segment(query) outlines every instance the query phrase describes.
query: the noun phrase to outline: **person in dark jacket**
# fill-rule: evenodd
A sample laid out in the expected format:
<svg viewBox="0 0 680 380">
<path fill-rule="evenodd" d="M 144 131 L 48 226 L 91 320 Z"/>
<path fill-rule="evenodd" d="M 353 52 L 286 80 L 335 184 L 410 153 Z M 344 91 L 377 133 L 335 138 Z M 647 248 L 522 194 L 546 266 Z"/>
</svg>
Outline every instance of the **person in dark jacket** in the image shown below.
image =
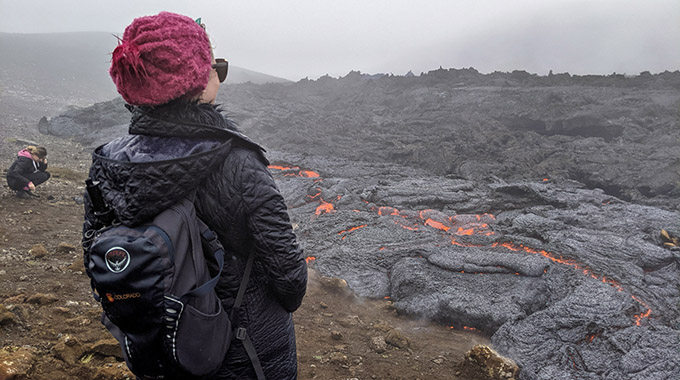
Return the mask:
<svg viewBox="0 0 680 380">
<path fill-rule="evenodd" d="M 10 167 L 7 173 L 6 179 L 9 187 L 16 191 L 16 196 L 20 198 L 28 198 L 31 196 L 38 197 L 33 192 L 37 186 L 47 181 L 50 177 L 50 173 L 46 171 L 47 167 L 47 151 L 45 147 L 39 146 L 38 147 L 30 145 L 18 152 L 17 158 Z"/>
<path fill-rule="evenodd" d="M 268 170 L 263 148 L 238 131 L 234 124 L 224 117 L 214 103 L 219 85 L 226 76 L 226 61 L 213 58 L 209 40 L 204 29 L 188 17 L 166 12 L 136 19 L 126 29 L 123 37 L 113 53 L 110 74 L 131 113 L 130 133 L 95 149 L 89 177 L 99 184 L 104 200 L 113 211 L 117 220 L 127 225 L 143 223 L 160 211 L 196 192 L 194 203 L 199 217 L 216 232 L 226 251 L 224 271 L 215 289 L 227 312 L 232 309 L 249 254 L 254 252 L 254 265 L 235 326 L 247 329 L 266 379 L 297 379 L 296 347 L 292 314 L 300 305 L 306 290 L 307 267 L 290 222 L 285 202 Z M 220 369 L 211 379 L 257 379 L 252 362 L 241 340 L 234 339 Z M 98 222 L 90 198 L 86 194 L 84 232 L 96 228 Z"/>
</svg>

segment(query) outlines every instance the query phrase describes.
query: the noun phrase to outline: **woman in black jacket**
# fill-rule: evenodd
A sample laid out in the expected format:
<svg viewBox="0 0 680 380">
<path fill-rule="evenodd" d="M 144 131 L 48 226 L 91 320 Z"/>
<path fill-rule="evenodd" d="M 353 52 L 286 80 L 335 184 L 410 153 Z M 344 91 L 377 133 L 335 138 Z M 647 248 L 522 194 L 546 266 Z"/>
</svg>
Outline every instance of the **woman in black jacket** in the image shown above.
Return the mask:
<svg viewBox="0 0 680 380">
<path fill-rule="evenodd" d="M 128 134 L 96 149 L 89 177 L 98 183 L 105 201 L 113 211 L 117 220 L 127 225 L 140 224 L 167 207 L 196 192 L 195 205 L 199 217 L 215 231 L 225 248 L 227 263 L 216 289 L 224 307 L 229 312 L 233 306 L 249 254 L 254 253 L 254 265 L 235 327 L 246 328 L 267 379 L 297 379 L 297 361 L 292 313 L 300 306 L 306 290 L 307 270 L 302 251 L 293 232 L 285 203 L 268 169 L 264 149 L 243 135 L 222 115 L 214 104 L 219 84 L 226 76 L 226 61 L 213 59 L 208 38 L 204 30 L 187 17 L 165 12 L 136 19 L 126 30 L 120 45 L 114 51 L 110 73 L 132 116 Z M 245 379 L 258 378 L 242 341 L 234 339 L 221 368 L 211 379 Z M 86 195 L 84 232 L 91 229 L 98 223 L 90 199 Z"/>
<path fill-rule="evenodd" d="M 47 181 L 50 177 L 50 173 L 46 171 L 47 167 L 47 149 L 41 146 L 36 147 L 31 145 L 18 152 L 17 158 L 10 167 L 7 173 L 6 179 L 9 187 L 16 191 L 16 196 L 20 198 L 27 198 L 31 196 L 38 197 L 33 192 L 37 186 Z"/>
</svg>

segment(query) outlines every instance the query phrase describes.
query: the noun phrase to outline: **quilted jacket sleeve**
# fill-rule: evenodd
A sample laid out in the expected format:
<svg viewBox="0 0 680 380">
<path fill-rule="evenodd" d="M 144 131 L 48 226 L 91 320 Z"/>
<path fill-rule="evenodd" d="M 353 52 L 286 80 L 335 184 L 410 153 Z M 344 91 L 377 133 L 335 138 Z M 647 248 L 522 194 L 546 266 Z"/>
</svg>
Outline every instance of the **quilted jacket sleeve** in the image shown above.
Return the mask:
<svg viewBox="0 0 680 380">
<path fill-rule="evenodd" d="M 256 257 L 262 262 L 273 291 L 282 306 L 289 312 L 295 311 L 300 305 L 306 291 L 307 269 L 302 250 L 298 245 L 290 221 L 284 200 L 266 166 L 257 158 L 256 153 L 251 153 L 244 162 L 242 170 L 243 200 L 247 209 L 248 218 L 247 225 L 254 238 Z"/>
</svg>

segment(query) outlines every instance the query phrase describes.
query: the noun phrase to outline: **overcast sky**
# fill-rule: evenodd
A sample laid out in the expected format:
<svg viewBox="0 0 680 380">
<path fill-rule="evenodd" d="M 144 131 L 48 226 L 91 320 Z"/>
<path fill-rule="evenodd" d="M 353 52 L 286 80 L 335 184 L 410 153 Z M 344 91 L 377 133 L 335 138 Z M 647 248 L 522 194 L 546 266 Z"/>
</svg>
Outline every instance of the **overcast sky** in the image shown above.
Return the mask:
<svg viewBox="0 0 680 380">
<path fill-rule="evenodd" d="M 233 65 L 294 80 L 306 77 L 314 79 L 326 74 L 336 77 L 346 75 L 351 69 L 367 73 L 390 73 L 402 75 L 411 70 L 416 74 L 440 68 L 462 68 L 473 67 L 482 72 L 522 70 L 543 75 L 550 70 L 575 74 L 599 74 L 674 71 L 680 69 L 680 0 L 363 0 L 300 0 L 293 1 L 271 0 L 102 0 L 0 0 L 0 32 L 27 33 L 87 31 L 105 31 L 121 35 L 126 26 L 136 17 L 154 14 L 164 10 L 185 14 L 193 18 L 201 17 L 209 32 L 217 55 L 226 57 Z M 117 42 L 113 37 L 111 51 Z"/>
</svg>

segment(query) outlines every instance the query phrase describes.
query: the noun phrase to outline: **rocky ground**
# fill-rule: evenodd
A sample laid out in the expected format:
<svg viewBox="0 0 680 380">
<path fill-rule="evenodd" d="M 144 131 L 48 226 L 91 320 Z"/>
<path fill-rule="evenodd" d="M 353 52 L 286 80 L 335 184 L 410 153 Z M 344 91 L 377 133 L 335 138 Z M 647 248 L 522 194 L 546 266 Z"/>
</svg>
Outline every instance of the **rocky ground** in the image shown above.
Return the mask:
<svg viewBox="0 0 680 380">
<path fill-rule="evenodd" d="M 100 308 L 92 298 L 87 277 L 83 274 L 81 252 L 79 246 L 82 211 L 83 182 L 89 159 L 89 150 L 72 141 L 40 134 L 37 129 L 38 105 L 23 101 L 19 104 L 5 96 L 0 103 L 3 139 L 0 143 L 1 166 L 7 168 L 18 150 L 33 141 L 48 147 L 52 178 L 37 190 L 41 198 L 18 200 L 4 183 L 0 193 L 0 277 L 0 378 L 4 380 L 37 380 L 84 379 L 116 380 L 132 378 L 120 356 L 119 347 L 99 322 Z M 481 334 L 400 315 L 390 299 L 371 299 L 356 297 L 344 281 L 319 275 L 312 260 L 308 293 L 301 308 L 295 315 L 300 379 L 440 379 L 481 380 L 494 378 L 484 371 L 500 363 L 491 363 L 484 345 L 465 355 L 475 344 L 489 344 L 489 339 Z M 56 112 L 56 107 L 42 112 Z"/>
</svg>

